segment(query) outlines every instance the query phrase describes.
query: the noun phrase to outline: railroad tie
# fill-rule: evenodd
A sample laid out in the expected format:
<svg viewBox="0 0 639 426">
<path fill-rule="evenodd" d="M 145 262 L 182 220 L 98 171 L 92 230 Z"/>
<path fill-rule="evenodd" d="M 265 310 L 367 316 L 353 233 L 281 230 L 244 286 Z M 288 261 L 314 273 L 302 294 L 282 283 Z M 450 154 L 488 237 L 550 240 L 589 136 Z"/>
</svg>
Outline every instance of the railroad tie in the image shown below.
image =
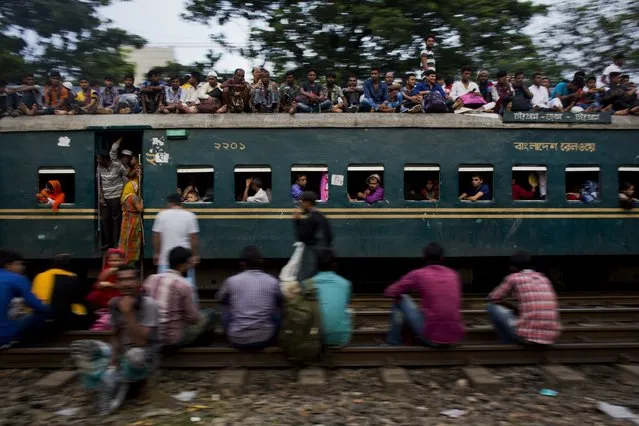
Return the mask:
<svg viewBox="0 0 639 426">
<path fill-rule="evenodd" d="M 639 384 L 639 365 L 627 364 L 619 364 L 618 367 L 623 379 L 627 382 L 631 384 L 635 384 L 635 385 Z"/>
<path fill-rule="evenodd" d="M 579 385 L 587 381 L 586 377 L 582 373 L 568 367 L 561 365 L 544 365 L 540 367 L 546 379 L 554 385 L 563 387 Z"/>
<path fill-rule="evenodd" d="M 382 382 L 387 386 L 392 387 L 403 386 L 412 384 L 412 382 L 406 370 L 407 369 L 396 367 L 385 367 L 380 369 L 380 374 Z"/>
<path fill-rule="evenodd" d="M 472 386 L 481 392 L 489 392 L 497 390 L 501 387 L 501 383 L 500 379 L 487 369 L 483 367 L 475 366 L 477 367 L 464 367 L 462 370 L 468 379 Z"/>
<path fill-rule="evenodd" d="M 326 385 L 326 377 L 324 369 L 315 367 L 309 367 L 300 370 L 298 374 L 298 379 L 297 383 L 301 386 L 322 386 Z"/>
</svg>

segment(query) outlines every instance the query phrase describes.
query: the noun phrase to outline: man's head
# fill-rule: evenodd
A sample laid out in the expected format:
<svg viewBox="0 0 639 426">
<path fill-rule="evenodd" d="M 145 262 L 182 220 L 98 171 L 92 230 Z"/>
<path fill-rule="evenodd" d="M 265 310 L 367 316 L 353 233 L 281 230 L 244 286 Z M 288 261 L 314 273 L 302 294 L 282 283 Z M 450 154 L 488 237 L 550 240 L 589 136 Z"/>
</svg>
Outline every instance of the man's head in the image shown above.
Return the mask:
<svg viewBox="0 0 639 426">
<path fill-rule="evenodd" d="M 415 86 L 416 82 L 416 74 L 412 73 L 408 73 L 406 76 L 405 81 L 406 79 L 406 84 L 408 87 L 412 87 Z"/>
<path fill-rule="evenodd" d="M 525 251 L 516 251 L 510 258 L 510 269 L 514 272 L 518 272 L 531 267 L 532 261 L 530 254 Z"/>
<path fill-rule="evenodd" d="M 244 248 L 241 255 L 241 266 L 245 269 L 259 269 L 262 264 L 262 254 L 258 247 L 254 246 L 249 246 Z"/>
<path fill-rule="evenodd" d="M 190 84 L 194 87 L 197 88 L 198 85 L 202 78 L 200 72 L 194 70 L 189 73 L 189 77 L 188 82 Z"/>
<path fill-rule="evenodd" d="M 147 74 L 148 81 L 149 81 L 152 83 L 159 83 L 161 78 L 161 75 L 159 71 L 157 70 L 150 70 Z"/>
<path fill-rule="evenodd" d="M 428 34 L 424 39 L 426 46 L 429 50 L 433 48 L 436 42 L 436 37 L 432 34 Z"/>
<path fill-rule="evenodd" d="M 381 179 L 380 175 L 376 174 L 372 174 L 367 178 L 366 182 L 368 186 L 368 189 L 372 191 L 376 190 L 379 186 L 381 182 Z"/>
<path fill-rule="evenodd" d="M 254 82 L 256 82 L 260 81 L 261 77 L 261 72 L 263 68 L 259 66 L 254 66 L 252 69 L 252 74 Z"/>
<path fill-rule="evenodd" d="M 619 72 L 611 72 L 609 75 L 610 83 L 616 84 L 620 84 L 621 80 L 621 73 Z"/>
<path fill-rule="evenodd" d="M 348 87 L 353 87 L 353 88 L 357 87 L 357 77 L 354 75 L 350 75 L 348 79 Z"/>
<path fill-rule="evenodd" d="M 497 72 L 496 77 L 499 84 L 506 84 L 508 76 L 508 75 L 507 71 L 503 70 L 501 70 Z"/>
<path fill-rule="evenodd" d="M 309 69 L 307 73 L 307 80 L 311 83 L 315 82 L 315 81 L 317 77 L 317 73 L 315 69 Z"/>
<path fill-rule="evenodd" d="M 463 66 L 460 71 L 461 75 L 461 80 L 465 82 L 469 81 L 471 77 L 472 73 L 472 68 L 468 66 Z"/>
<path fill-rule="evenodd" d="M 296 177 L 295 183 L 302 188 L 305 188 L 307 183 L 307 176 L 303 174 L 297 174 Z"/>
<path fill-rule="evenodd" d="M 543 82 L 543 77 L 541 73 L 537 72 L 532 75 L 532 77 L 533 83 L 538 86 L 541 86 Z"/>
<path fill-rule="evenodd" d="M 316 201 L 318 197 L 316 193 L 312 191 L 304 191 L 299 199 L 301 208 L 306 212 L 307 212 L 312 209 L 315 205 Z"/>
<path fill-rule="evenodd" d="M 613 60 L 614 64 L 620 67 L 624 65 L 625 59 L 625 58 L 624 54 L 620 53 L 617 53 L 613 58 Z"/>
<path fill-rule="evenodd" d="M 262 180 L 258 177 L 253 177 L 251 183 L 251 187 L 256 193 L 261 187 L 262 189 Z"/>
<path fill-rule="evenodd" d="M 169 253 L 169 265 L 170 269 L 180 272 L 184 276 L 186 275 L 189 269 L 190 264 L 190 260 L 192 256 L 192 252 L 190 249 L 183 247 L 179 246 L 172 249 Z"/>
<path fill-rule="evenodd" d="M 80 77 L 79 82 L 80 88 L 84 91 L 86 91 L 90 89 L 90 83 L 88 79 L 84 77 Z"/>
<path fill-rule="evenodd" d="M 245 79 L 245 72 L 243 69 L 239 68 L 234 71 L 234 80 L 236 84 L 244 83 Z"/>
<path fill-rule="evenodd" d="M 482 176 L 478 174 L 475 174 L 471 176 L 471 183 L 473 187 L 477 188 L 481 186 L 483 182 L 483 180 Z"/>
<path fill-rule="evenodd" d="M 335 84 L 336 80 L 336 74 L 333 72 L 331 71 L 326 73 L 326 77 L 327 85 L 332 86 Z"/>
<path fill-rule="evenodd" d="M 515 73 L 514 80 L 516 85 L 520 85 L 523 84 L 524 80 L 524 72 L 522 71 L 518 71 Z"/>
<path fill-rule="evenodd" d="M 175 75 L 172 75 L 170 78 L 170 84 L 171 88 L 175 90 L 179 89 L 180 85 L 180 80 L 179 76 Z"/>
<path fill-rule="evenodd" d="M 426 263 L 430 265 L 437 264 L 441 264 L 443 260 L 444 252 L 443 248 L 439 244 L 435 242 L 430 242 L 423 250 L 424 259 Z"/>
<path fill-rule="evenodd" d="M 542 80 L 542 85 L 547 88 L 551 87 L 550 86 L 550 82 L 549 78 L 545 77 L 543 77 Z"/>
<path fill-rule="evenodd" d="M 167 198 L 167 204 L 171 207 L 180 207 L 182 204 L 182 198 L 180 194 L 172 193 L 174 194 L 171 194 L 167 195 L 166 200 Z"/>
<path fill-rule="evenodd" d="M 580 70 L 576 72 L 575 71 L 573 78 L 575 78 L 580 77 L 584 79 L 586 78 L 586 73 L 584 72 L 586 71 Z"/>
<path fill-rule="evenodd" d="M 387 72 L 386 71 L 384 79 L 387 85 L 390 86 L 394 84 L 394 72 L 389 72 L 391 71 Z"/>
<path fill-rule="evenodd" d="M 71 260 L 72 258 L 70 254 L 58 254 L 53 257 L 52 262 L 52 267 L 56 269 L 68 270 L 70 266 Z"/>
<path fill-rule="evenodd" d="M 114 78 L 110 75 L 108 75 L 104 77 L 104 86 L 107 88 L 112 88 L 113 86 Z"/>
<path fill-rule="evenodd" d="M 372 67 L 370 71 L 370 77 L 372 81 L 376 82 L 379 80 L 380 74 L 380 69 L 377 67 Z"/>
<path fill-rule="evenodd" d="M 583 88 L 585 86 L 585 82 L 583 78 L 579 77 L 575 77 L 568 85 L 569 90 L 573 92 Z"/>
<path fill-rule="evenodd" d="M 332 249 L 328 248 L 321 248 L 317 250 L 317 267 L 318 271 L 322 272 L 333 271 L 336 269 L 337 258 L 335 253 Z"/>
<path fill-rule="evenodd" d="M 212 86 L 216 86 L 218 82 L 218 76 L 216 72 L 214 71 L 210 71 L 207 75 L 207 79 L 208 83 Z"/>
<path fill-rule="evenodd" d="M 285 77 L 286 84 L 290 86 L 293 86 L 295 82 L 295 75 L 293 71 L 291 70 L 290 70 L 286 72 Z"/>
<path fill-rule="evenodd" d="M 586 82 L 586 86 L 590 89 L 595 89 L 596 87 L 596 77 L 594 76 L 589 76 Z"/>
<path fill-rule="evenodd" d="M 433 70 L 427 70 L 425 73 L 426 81 L 431 85 L 437 84 L 436 83 L 437 76 L 435 71 Z"/>
<path fill-rule="evenodd" d="M 136 296 L 139 292 L 141 285 L 139 274 L 138 270 L 134 266 L 130 265 L 121 265 L 118 269 L 116 277 L 117 277 L 117 285 L 119 289 L 123 296 Z"/>
<path fill-rule="evenodd" d="M 132 87 L 134 84 L 134 76 L 131 74 L 126 74 L 123 79 L 123 84 L 124 82 L 125 87 Z"/>
<path fill-rule="evenodd" d="M 23 274 L 25 269 L 24 260 L 21 254 L 17 252 L 10 250 L 0 250 L 0 269 L 4 269 L 11 272 L 18 274 Z"/>
<path fill-rule="evenodd" d="M 428 179 L 425 186 L 428 191 L 431 191 L 434 187 L 434 181 L 432 179 Z"/>
<path fill-rule="evenodd" d="M 263 68 L 262 68 L 260 72 L 262 84 L 266 86 L 270 83 L 270 72 L 267 70 Z"/>
<path fill-rule="evenodd" d="M 28 73 L 24 75 L 23 74 L 22 83 L 23 84 L 29 86 L 33 86 L 35 83 L 35 79 L 33 74 L 32 73 Z"/>
<path fill-rule="evenodd" d="M 620 187 L 620 192 L 624 194 L 629 197 L 633 197 L 634 196 L 635 188 L 633 184 L 628 182 L 623 182 Z"/>
<path fill-rule="evenodd" d="M 51 86 L 56 87 L 60 84 L 61 78 L 61 74 L 57 71 L 54 70 L 49 73 L 49 82 Z"/>
<path fill-rule="evenodd" d="M 98 153 L 97 160 L 98 164 L 103 167 L 107 167 L 111 164 L 111 160 L 110 155 L 108 151 L 103 150 Z"/>
<path fill-rule="evenodd" d="M 477 82 L 479 83 L 483 83 L 487 81 L 489 76 L 488 71 L 486 70 L 480 70 L 477 75 Z"/>
<path fill-rule="evenodd" d="M 621 82 L 622 84 L 626 84 L 630 83 L 630 76 L 628 74 L 625 74 L 621 75 Z"/>
</svg>

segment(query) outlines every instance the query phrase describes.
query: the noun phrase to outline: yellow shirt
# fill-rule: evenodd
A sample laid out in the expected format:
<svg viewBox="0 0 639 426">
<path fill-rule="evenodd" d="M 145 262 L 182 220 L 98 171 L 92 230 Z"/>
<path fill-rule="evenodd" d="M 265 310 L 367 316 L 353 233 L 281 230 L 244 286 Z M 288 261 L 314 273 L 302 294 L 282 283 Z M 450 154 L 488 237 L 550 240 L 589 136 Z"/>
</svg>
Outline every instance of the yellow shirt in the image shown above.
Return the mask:
<svg viewBox="0 0 639 426">
<path fill-rule="evenodd" d="M 76 274 L 60 269 L 50 269 L 37 275 L 33 281 L 32 290 L 33 294 L 43 303 L 47 305 L 51 305 L 51 299 L 53 292 L 55 282 L 54 275 L 61 275 L 75 277 Z M 72 312 L 77 315 L 86 315 L 87 313 L 86 309 L 83 305 L 77 304 L 72 304 L 71 307 Z"/>
<path fill-rule="evenodd" d="M 86 104 L 88 104 L 85 92 L 81 90 L 81 91 L 76 94 L 75 99 Z M 98 95 L 96 91 L 91 89 L 90 92 L 91 103 L 98 100 Z"/>
</svg>

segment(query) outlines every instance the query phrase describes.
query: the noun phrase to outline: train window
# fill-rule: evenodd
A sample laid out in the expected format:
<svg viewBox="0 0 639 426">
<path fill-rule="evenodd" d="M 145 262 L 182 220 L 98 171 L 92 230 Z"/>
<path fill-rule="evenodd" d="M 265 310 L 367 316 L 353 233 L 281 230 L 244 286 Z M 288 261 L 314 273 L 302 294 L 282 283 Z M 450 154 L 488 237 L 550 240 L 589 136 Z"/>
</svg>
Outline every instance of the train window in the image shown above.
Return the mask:
<svg viewBox="0 0 639 426">
<path fill-rule="evenodd" d="M 352 165 L 348 166 L 347 183 L 347 187 L 348 197 L 351 202 L 375 202 L 383 200 L 383 192 L 376 188 L 384 188 L 384 166 L 380 164 L 364 164 L 360 165 Z M 379 194 L 382 194 L 382 198 L 379 198 Z"/>
<path fill-rule="evenodd" d="M 297 192 L 307 190 L 315 192 L 320 197 L 320 201 L 324 202 L 328 200 L 328 167 L 325 165 L 293 165 L 291 169 L 291 197 L 295 199 L 294 192 Z M 292 187 L 297 184 L 299 186 Z"/>
<path fill-rule="evenodd" d="M 440 167 L 437 165 L 425 165 L 409 164 L 404 167 L 404 196 L 405 200 L 416 201 L 428 201 L 433 202 L 439 200 L 440 174 Z"/>
<path fill-rule="evenodd" d="M 247 165 L 243 166 L 236 166 L 234 170 L 235 180 L 235 199 L 239 202 L 262 203 L 269 203 L 272 199 L 272 171 L 270 166 L 258 166 Z"/>
<path fill-rule="evenodd" d="M 547 166 L 520 165 L 512 167 L 512 199 L 518 201 L 534 201 L 545 200 L 547 193 Z"/>
<path fill-rule="evenodd" d="M 38 190 L 42 197 L 38 196 L 38 201 L 42 204 L 49 203 L 48 199 L 54 200 L 60 192 L 64 194 L 64 203 L 67 204 L 75 203 L 75 169 L 68 167 L 43 167 L 38 170 Z M 44 192 L 48 182 L 51 189 L 47 192 L 46 199 Z"/>
<path fill-rule="evenodd" d="M 211 203 L 214 199 L 214 168 L 210 166 L 182 166 L 177 168 L 177 185 L 178 191 L 182 196 L 183 202 L 188 203 Z"/>
<path fill-rule="evenodd" d="M 600 198 L 599 175 L 601 169 L 597 166 L 571 166 L 566 168 L 566 175 L 565 179 L 566 185 L 566 193 L 565 197 L 567 201 L 578 201 L 588 203 L 596 201 Z"/>
<path fill-rule="evenodd" d="M 459 186 L 459 199 L 463 201 L 493 201 L 493 187 L 494 167 L 488 166 L 461 166 L 458 168 Z"/>
<path fill-rule="evenodd" d="M 639 166 L 622 166 L 618 168 L 619 176 L 619 199 L 625 199 L 627 198 L 632 199 L 638 199 L 636 187 L 637 189 L 639 186 Z"/>
</svg>

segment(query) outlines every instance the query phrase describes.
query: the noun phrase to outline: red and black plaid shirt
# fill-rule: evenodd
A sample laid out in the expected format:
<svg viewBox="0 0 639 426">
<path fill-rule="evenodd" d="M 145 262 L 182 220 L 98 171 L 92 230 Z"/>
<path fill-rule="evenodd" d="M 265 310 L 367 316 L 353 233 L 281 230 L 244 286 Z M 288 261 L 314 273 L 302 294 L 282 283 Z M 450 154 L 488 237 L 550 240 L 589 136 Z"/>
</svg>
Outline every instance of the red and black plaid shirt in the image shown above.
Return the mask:
<svg viewBox="0 0 639 426">
<path fill-rule="evenodd" d="M 501 284 L 488 296 L 491 301 L 498 301 L 505 298 L 512 293 L 519 303 L 519 317 L 516 323 L 517 333 L 520 337 L 534 343 L 545 344 L 551 344 L 555 342 L 560 334 L 561 328 L 557 301 L 553 286 L 546 276 L 533 270 L 528 269 L 507 276 Z"/>
</svg>

